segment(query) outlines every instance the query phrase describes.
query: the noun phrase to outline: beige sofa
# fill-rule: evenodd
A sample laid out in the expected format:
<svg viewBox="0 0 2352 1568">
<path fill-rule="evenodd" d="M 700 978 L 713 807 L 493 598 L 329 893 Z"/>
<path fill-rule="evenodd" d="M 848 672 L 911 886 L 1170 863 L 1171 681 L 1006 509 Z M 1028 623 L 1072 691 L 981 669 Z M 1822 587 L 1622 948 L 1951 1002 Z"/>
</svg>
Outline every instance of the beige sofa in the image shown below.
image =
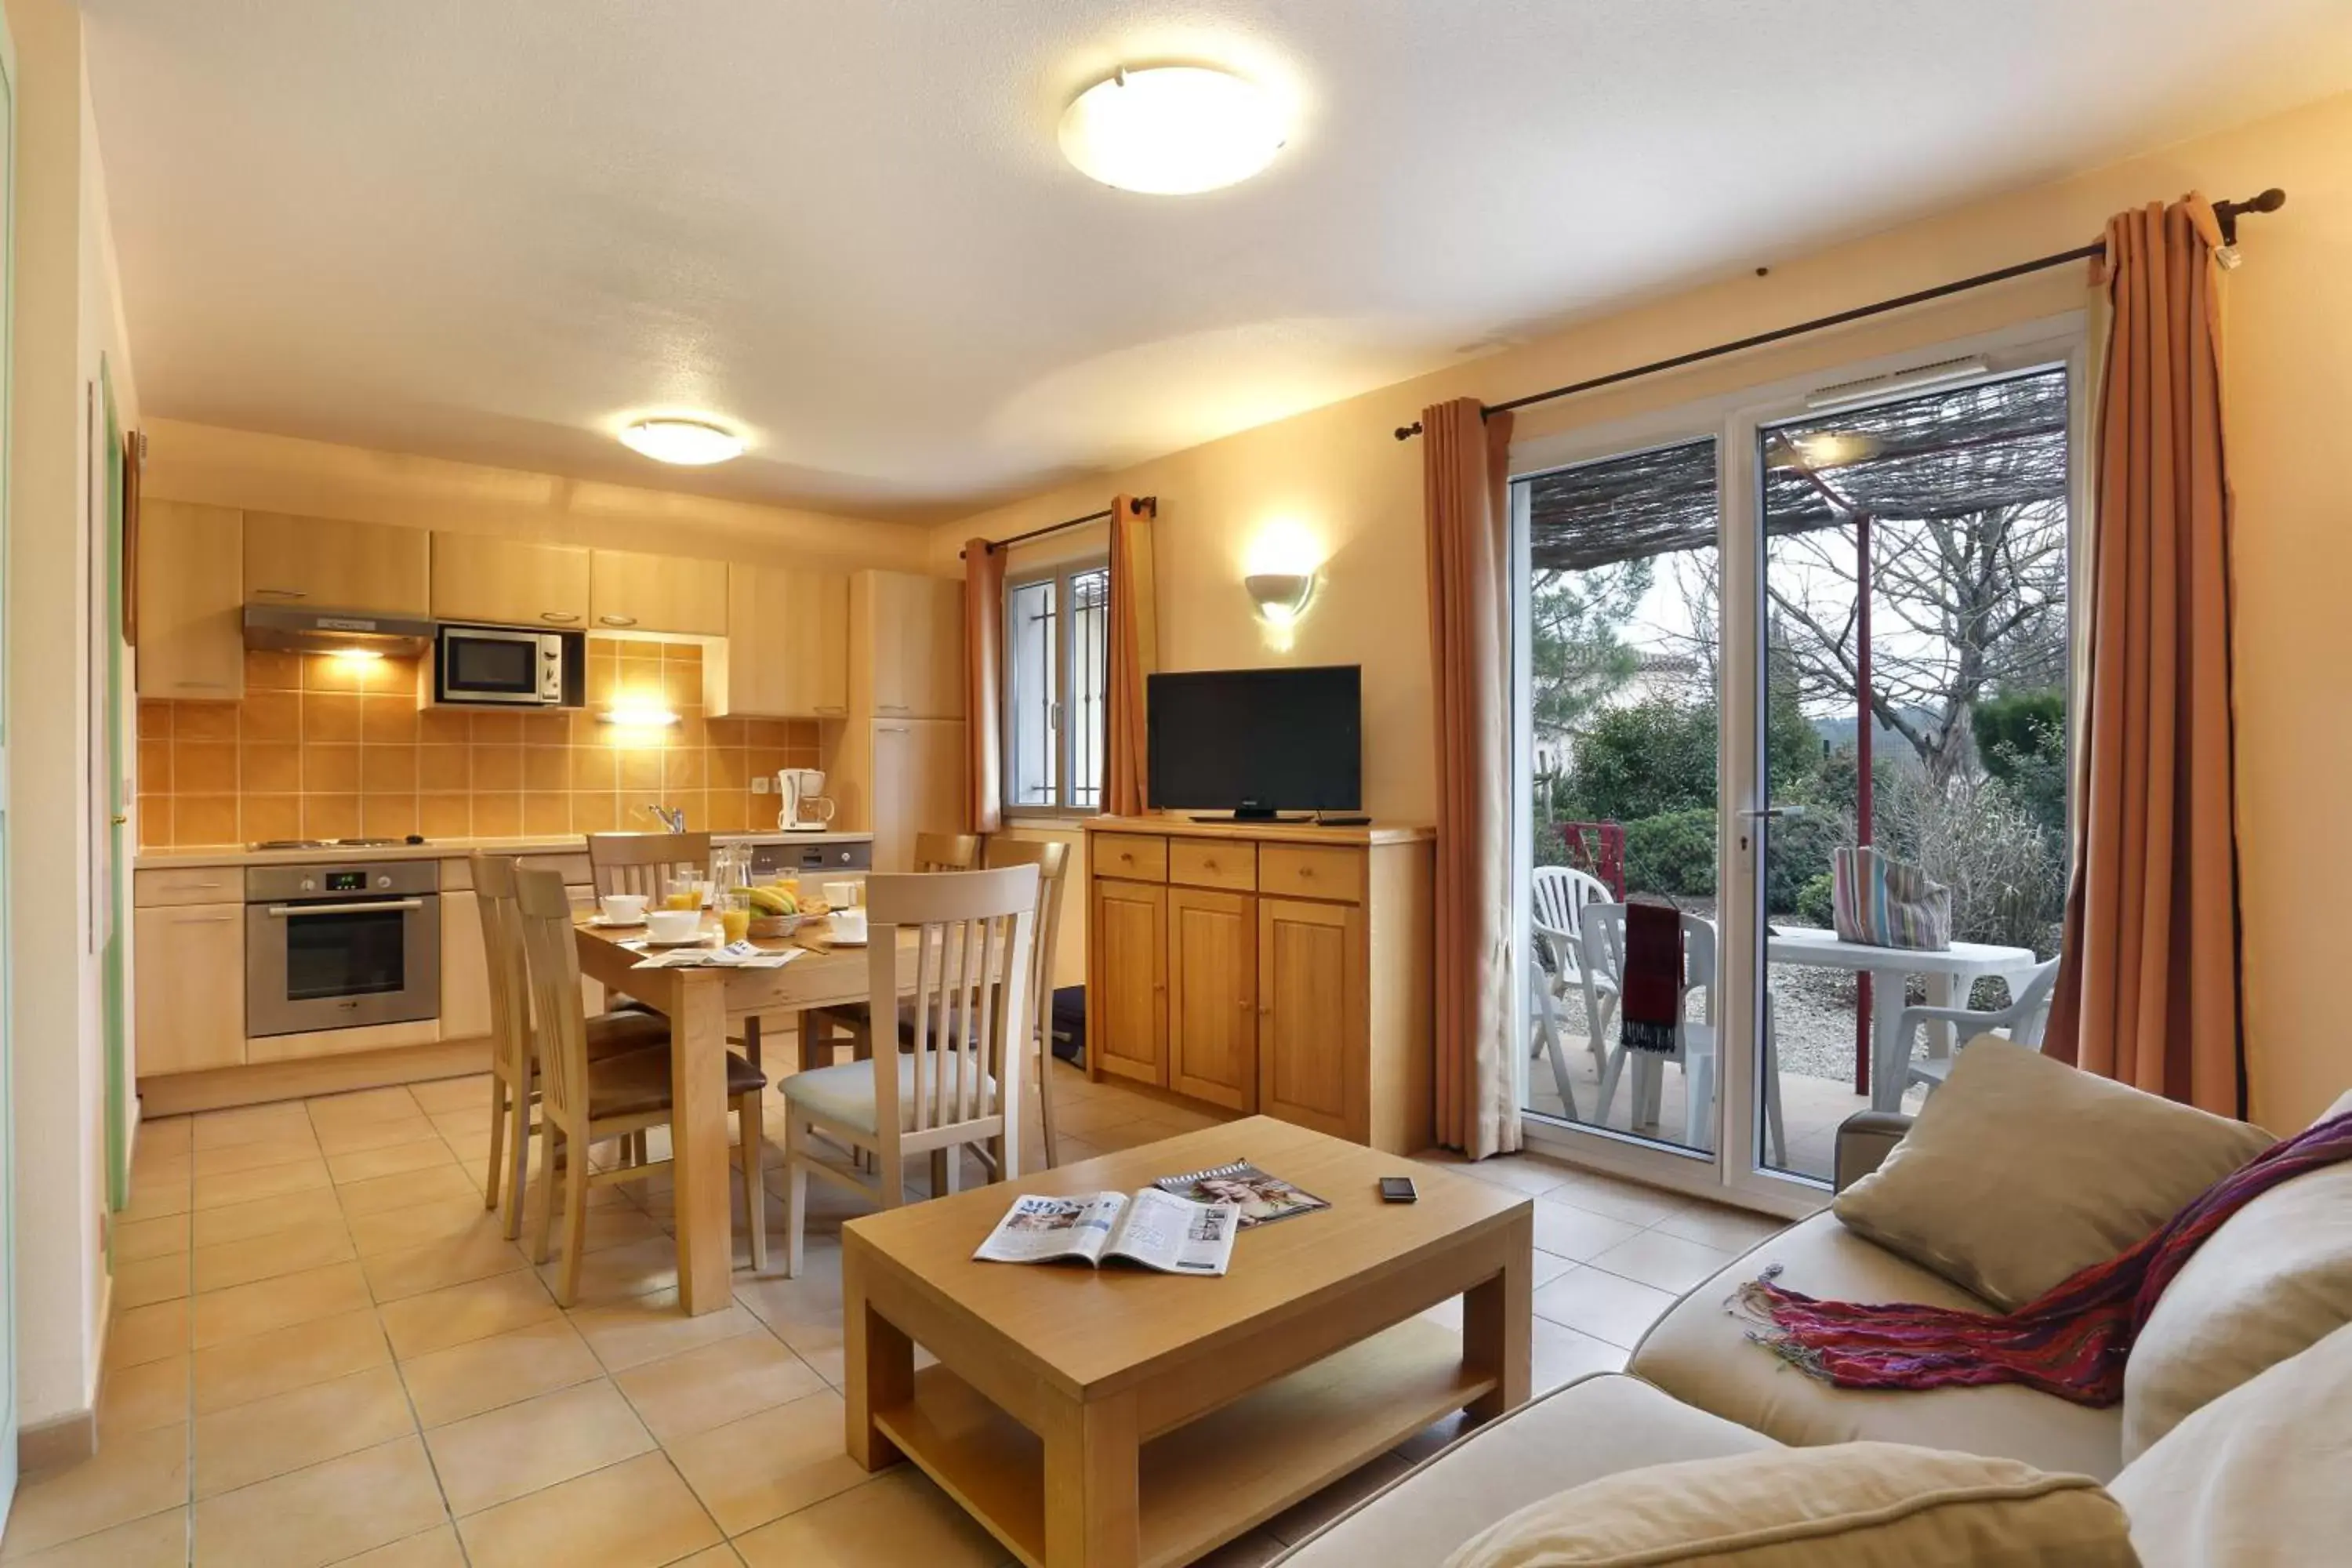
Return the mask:
<svg viewBox="0 0 2352 1568">
<path fill-rule="evenodd" d="M 1685 1296 L 1647 1334 L 1623 1373 L 1585 1377 L 1465 1436 L 1277 1559 L 1286 1568 L 1439 1568 L 1456 1546 L 1505 1514 L 1572 1487 L 1657 1463 L 1727 1456 L 1764 1447 L 1876 1439 L 2001 1457 L 2106 1481 L 2127 1512 L 2145 1568 L 2352 1560 L 2352 1164 L 2305 1175 L 2233 1216 L 2167 1293 L 2200 1296 L 2194 1321 L 2167 1329 L 2168 1354 L 2185 1365 L 2237 1370 L 2189 1382 L 2209 1407 L 2191 1413 L 2174 1382 L 2164 1420 L 2188 1419 L 2126 1465 L 2126 1419 L 2158 1396 L 2134 1361 L 2123 1405 L 2092 1410 L 2017 1385 L 1911 1392 L 1841 1391 L 1800 1373 L 1746 1338 L 1747 1323 L 1726 1310 L 1734 1289 L 1772 1262 L 1783 1265 L 1783 1283 L 1818 1297 L 1992 1309 L 1942 1279 L 1848 1231 L 1827 1210 L 1769 1238 Z M 1908 1120 L 1867 1112 L 1840 1131 L 1839 1187 L 1876 1168 Z M 2156 1435 L 2143 1410 L 2130 1448 Z M 2329 1114 L 2352 1109 L 2349 1094 Z"/>
</svg>

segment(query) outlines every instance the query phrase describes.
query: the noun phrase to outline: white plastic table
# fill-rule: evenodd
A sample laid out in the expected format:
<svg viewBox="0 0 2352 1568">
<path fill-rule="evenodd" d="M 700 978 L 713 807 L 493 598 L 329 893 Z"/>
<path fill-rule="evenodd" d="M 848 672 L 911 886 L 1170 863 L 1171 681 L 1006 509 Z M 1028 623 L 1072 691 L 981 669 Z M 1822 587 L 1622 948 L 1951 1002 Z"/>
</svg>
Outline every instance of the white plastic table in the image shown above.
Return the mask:
<svg viewBox="0 0 2352 1568">
<path fill-rule="evenodd" d="M 1927 980 L 1929 1005 L 1952 1006 L 1956 991 L 1964 998 L 1969 983 L 1989 975 L 2002 978 L 2013 994 L 2041 961 L 2031 949 L 1958 942 L 1942 951 L 1886 948 L 1841 941 L 1832 931 L 1783 926 L 1767 939 L 1769 962 L 1864 972 L 1886 977 L 1873 985 L 1872 1053 L 1870 1088 L 1873 1110 L 1898 1110 L 1907 1078 L 1905 1045 L 1897 1037 L 1897 1022 L 1906 1005 L 1906 978 L 1916 973 Z M 1948 1046 L 1939 1026 L 1930 1048 L 1939 1056 Z"/>
</svg>

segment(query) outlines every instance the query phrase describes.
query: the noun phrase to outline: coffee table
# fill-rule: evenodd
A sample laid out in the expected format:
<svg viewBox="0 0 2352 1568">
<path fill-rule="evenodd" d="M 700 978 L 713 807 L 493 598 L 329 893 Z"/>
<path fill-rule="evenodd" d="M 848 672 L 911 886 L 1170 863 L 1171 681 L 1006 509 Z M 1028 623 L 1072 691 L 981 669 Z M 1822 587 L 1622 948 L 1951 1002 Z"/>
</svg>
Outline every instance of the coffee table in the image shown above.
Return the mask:
<svg viewBox="0 0 2352 1568">
<path fill-rule="evenodd" d="M 843 1228 L 848 1452 L 868 1470 L 911 1458 L 1029 1568 L 1158 1568 L 1193 1562 L 1456 1409 L 1483 1421 L 1525 1402 L 1529 1387 L 1532 1203 L 1513 1192 L 1260 1116 L 850 1223 Z M 970 1258 L 1019 1193 L 1130 1192 L 1156 1177 L 1244 1159 L 1331 1202 L 1332 1208 L 1244 1231 L 1224 1279 L 1176 1278 L 1127 1266 L 986 1264 Z M 1409 1206 L 1381 1203 L 1376 1178 L 1403 1171 L 1415 1177 L 1421 1201 Z M 1417 1314 L 1455 1295 L 1464 1298 L 1460 1334 Z M 916 1343 L 938 1359 L 917 1372 Z"/>
</svg>

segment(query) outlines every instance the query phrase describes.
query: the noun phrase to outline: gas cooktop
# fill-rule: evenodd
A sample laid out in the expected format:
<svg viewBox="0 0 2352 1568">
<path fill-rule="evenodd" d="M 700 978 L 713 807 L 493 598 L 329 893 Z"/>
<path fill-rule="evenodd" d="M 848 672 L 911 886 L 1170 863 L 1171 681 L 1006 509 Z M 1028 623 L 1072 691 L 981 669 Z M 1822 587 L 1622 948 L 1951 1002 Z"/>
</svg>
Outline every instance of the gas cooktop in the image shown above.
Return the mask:
<svg viewBox="0 0 2352 1568">
<path fill-rule="evenodd" d="M 423 845 L 427 841 L 421 836 L 412 835 L 404 839 L 389 837 L 355 837 L 332 839 L 299 838 L 261 841 L 251 844 L 248 847 L 255 851 L 302 850 L 310 849 L 377 847 L 402 845 Z"/>
</svg>

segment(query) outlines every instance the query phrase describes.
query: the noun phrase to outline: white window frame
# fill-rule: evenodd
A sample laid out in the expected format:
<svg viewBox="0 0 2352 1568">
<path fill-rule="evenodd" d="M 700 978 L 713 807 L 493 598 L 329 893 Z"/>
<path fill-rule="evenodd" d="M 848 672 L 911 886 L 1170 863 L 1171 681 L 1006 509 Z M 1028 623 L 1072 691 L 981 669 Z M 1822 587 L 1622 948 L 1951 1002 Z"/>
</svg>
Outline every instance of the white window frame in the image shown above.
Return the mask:
<svg viewBox="0 0 2352 1568">
<path fill-rule="evenodd" d="M 1104 781 L 1098 759 L 1093 802 L 1074 801 L 1076 726 L 1068 721 L 1075 692 L 1079 638 L 1073 634 L 1076 578 L 1109 571 L 1106 553 L 1063 560 L 1018 574 L 1008 573 L 1004 586 L 1003 733 L 1002 807 L 1006 817 L 1082 817 L 1098 815 Z M 1014 710 L 1013 680 L 1016 601 L 1020 590 L 1045 583 L 1055 584 L 1055 644 L 1048 720 L 1055 763 L 1055 800 L 1049 804 L 1015 800 L 1017 751 L 1014 733 L 1019 716 Z M 1106 582 L 1102 679 L 1097 689 L 1108 694 L 1108 585 Z"/>
</svg>

